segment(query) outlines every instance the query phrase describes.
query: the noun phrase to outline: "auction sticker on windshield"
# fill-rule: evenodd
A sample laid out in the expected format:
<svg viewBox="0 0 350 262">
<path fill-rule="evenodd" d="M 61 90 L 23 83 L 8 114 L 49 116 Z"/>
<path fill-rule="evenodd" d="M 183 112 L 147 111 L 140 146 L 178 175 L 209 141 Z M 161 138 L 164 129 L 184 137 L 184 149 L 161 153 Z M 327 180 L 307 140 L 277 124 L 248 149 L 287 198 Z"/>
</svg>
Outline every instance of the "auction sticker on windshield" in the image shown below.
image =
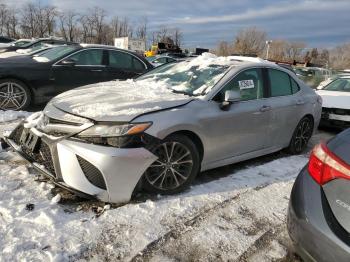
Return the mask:
<svg viewBox="0 0 350 262">
<path fill-rule="evenodd" d="M 242 81 L 238 81 L 240 89 L 242 90 L 243 89 L 250 89 L 254 88 L 254 81 L 252 80 L 240 80 Z"/>
</svg>

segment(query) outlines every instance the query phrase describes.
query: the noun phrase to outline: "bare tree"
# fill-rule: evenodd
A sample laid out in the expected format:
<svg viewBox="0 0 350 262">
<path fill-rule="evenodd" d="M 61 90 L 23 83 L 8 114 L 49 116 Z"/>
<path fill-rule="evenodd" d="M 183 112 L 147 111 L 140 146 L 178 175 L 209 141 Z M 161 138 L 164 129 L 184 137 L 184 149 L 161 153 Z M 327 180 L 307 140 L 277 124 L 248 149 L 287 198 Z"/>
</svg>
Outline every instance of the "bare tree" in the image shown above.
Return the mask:
<svg viewBox="0 0 350 262">
<path fill-rule="evenodd" d="M 180 29 L 178 28 L 176 28 L 172 31 L 174 31 L 173 33 L 173 37 L 174 43 L 175 45 L 180 47 L 182 43 L 183 35 Z"/>
<path fill-rule="evenodd" d="M 148 22 L 147 17 L 143 17 L 145 18 L 142 18 L 141 23 L 137 26 L 136 31 L 136 37 L 140 39 L 146 39 L 147 33 L 147 24 Z"/>
<path fill-rule="evenodd" d="M 331 67 L 335 69 L 350 69 L 350 43 L 346 43 L 330 50 L 330 55 Z"/>
<path fill-rule="evenodd" d="M 307 45 L 303 42 L 290 42 L 289 44 L 288 42 L 288 47 L 286 51 L 286 56 L 287 60 L 291 61 L 292 62 L 297 61 L 302 59 L 301 55 L 303 50 L 306 46 Z"/>
<path fill-rule="evenodd" d="M 23 6 L 21 16 L 21 26 L 22 34 L 25 38 L 29 38 L 36 37 L 37 35 L 36 13 L 36 8 L 34 4 L 32 3 L 28 3 Z"/>
<path fill-rule="evenodd" d="M 220 41 L 216 50 L 216 54 L 220 56 L 228 56 L 232 54 L 232 45 L 231 45 L 226 41 Z"/>
<path fill-rule="evenodd" d="M 66 41 L 70 41 L 72 42 L 77 41 L 78 27 L 77 22 L 78 24 L 78 19 L 79 15 L 73 11 L 67 11 L 58 14 L 59 26 L 60 34 Z"/>
<path fill-rule="evenodd" d="M 242 30 L 238 33 L 234 41 L 234 44 L 233 49 L 235 53 L 242 54 L 251 54 L 258 55 L 262 53 L 264 49 L 267 35 L 266 32 L 255 27 L 251 27 Z"/>
<path fill-rule="evenodd" d="M 8 10 L 6 5 L 2 3 L 0 3 L 0 35 L 3 35 L 6 29 L 6 25 L 8 14 Z"/>
</svg>

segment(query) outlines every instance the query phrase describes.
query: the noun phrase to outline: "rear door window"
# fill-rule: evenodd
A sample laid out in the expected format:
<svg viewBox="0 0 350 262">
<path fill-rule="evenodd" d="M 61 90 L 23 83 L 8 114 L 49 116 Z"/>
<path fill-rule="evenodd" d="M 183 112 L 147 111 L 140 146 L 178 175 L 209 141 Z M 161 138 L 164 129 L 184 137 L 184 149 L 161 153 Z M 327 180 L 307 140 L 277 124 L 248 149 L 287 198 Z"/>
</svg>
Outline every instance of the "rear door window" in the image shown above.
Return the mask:
<svg viewBox="0 0 350 262">
<path fill-rule="evenodd" d="M 282 71 L 273 69 L 268 69 L 268 74 L 270 82 L 270 85 L 271 97 L 286 96 L 291 95 L 298 92 L 300 88 L 299 87 L 299 86 L 294 79 L 289 76 L 290 75 Z"/>
<path fill-rule="evenodd" d="M 141 61 L 132 55 L 124 52 L 114 51 L 109 51 L 109 66 L 115 68 L 119 69 L 134 70 L 140 71 L 145 69 L 145 67 Z"/>
<path fill-rule="evenodd" d="M 103 50 L 101 49 L 88 49 L 90 50 L 85 50 L 71 56 L 69 58 L 75 61 L 76 65 L 86 65 L 84 66 L 92 65 L 90 66 L 102 65 L 103 55 Z"/>
</svg>

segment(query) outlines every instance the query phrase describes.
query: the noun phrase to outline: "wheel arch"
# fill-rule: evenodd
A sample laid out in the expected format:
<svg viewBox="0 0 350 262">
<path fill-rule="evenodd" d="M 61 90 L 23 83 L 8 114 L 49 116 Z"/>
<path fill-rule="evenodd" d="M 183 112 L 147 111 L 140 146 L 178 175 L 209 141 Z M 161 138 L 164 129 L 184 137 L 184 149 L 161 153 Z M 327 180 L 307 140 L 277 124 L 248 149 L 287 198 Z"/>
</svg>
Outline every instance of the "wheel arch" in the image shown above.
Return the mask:
<svg viewBox="0 0 350 262">
<path fill-rule="evenodd" d="M 202 162 L 204 154 L 204 147 L 203 143 L 201 139 L 195 132 L 188 130 L 180 130 L 171 133 L 166 136 L 167 137 L 174 135 L 183 135 L 188 137 L 189 138 L 193 141 L 195 145 L 198 150 L 200 157 L 200 162 Z"/>
<path fill-rule="evenodd" d="M 313 127 L 314 129 L 315 125 L 314 127 L 315 123 L 315 120 L 313 115 L 309 113 L 305 115 L 300 119 L 299 123 L 302 119 L 307 118 L 308 118 L 312 121 Z"/>
</svg>

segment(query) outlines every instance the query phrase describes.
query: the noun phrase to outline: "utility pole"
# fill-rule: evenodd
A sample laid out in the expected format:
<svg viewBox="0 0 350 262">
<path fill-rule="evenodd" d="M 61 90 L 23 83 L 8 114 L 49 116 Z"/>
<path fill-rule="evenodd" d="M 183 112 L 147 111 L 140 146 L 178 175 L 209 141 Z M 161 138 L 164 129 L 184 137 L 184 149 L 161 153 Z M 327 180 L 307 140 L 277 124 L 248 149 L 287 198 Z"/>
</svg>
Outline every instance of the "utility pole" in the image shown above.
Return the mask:
<svg viewBox="0 0 350 262">
<path fill-rule="evenodd" d="M 272 40 L 268 40 L 267 42 L 266 40 L 267 50 L 266 55 L 266 59 L 267 61 L 269 57 L 269 53 L 270 45 L 272 42 Z"/>
</svg>

